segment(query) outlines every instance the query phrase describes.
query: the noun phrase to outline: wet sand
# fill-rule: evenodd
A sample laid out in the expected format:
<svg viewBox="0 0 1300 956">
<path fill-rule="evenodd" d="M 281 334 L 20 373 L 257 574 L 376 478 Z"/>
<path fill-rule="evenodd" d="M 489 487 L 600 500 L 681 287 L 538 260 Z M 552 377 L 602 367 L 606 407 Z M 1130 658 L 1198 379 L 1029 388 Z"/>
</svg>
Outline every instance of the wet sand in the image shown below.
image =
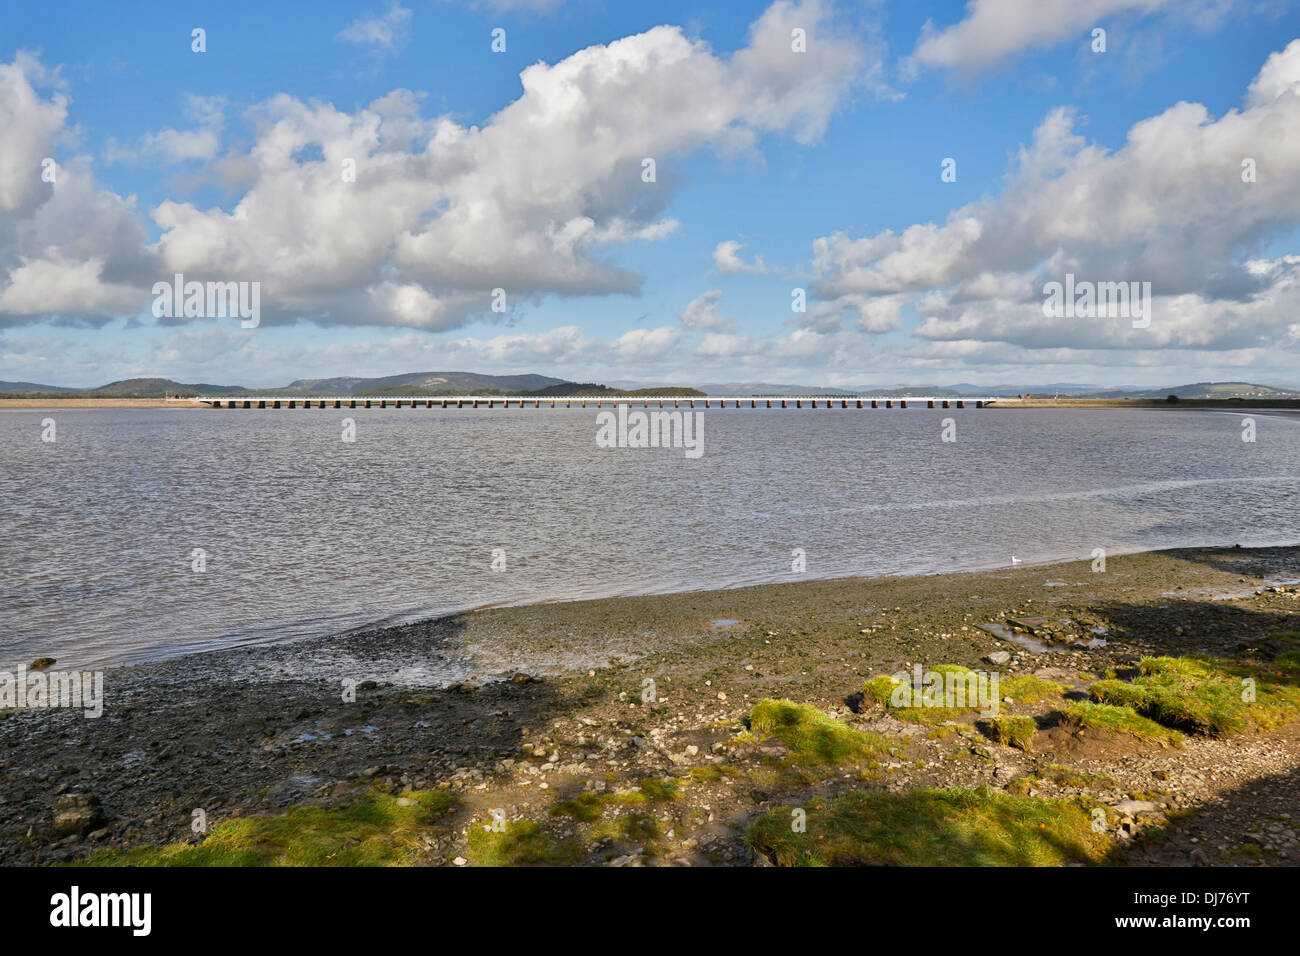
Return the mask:
<svg viewBox="0 0 1300 956">
<path fill-rule="evenodd" d="M 33 409 L 47 409 L 52 410 L 109 408 L 113 409 L 134 408 L 166 408 L 189 409 L 207 408 L 208 406 L 186 399 L 177 400 L 124 398 L 120 399 L 82 398 L 52 399 L 0 398 L 0 408 Z"/>
</svg>

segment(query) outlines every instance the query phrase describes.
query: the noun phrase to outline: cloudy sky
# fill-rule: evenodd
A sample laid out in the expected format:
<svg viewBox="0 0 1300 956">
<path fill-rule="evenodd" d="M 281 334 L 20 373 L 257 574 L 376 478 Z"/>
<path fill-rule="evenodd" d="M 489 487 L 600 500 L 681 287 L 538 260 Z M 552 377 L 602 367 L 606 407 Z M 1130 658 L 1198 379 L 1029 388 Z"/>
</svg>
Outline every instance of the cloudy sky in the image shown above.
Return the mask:
<svg viewBox="0 0 1300 956">
<path fill-rule="evenodd" d="M 421 0 L 293 5 L 234 2 L 177 5 L 11 4 L 0 27 L 0 380 L 88 386 L 143 374 L 219 384 L 282 385 L 295 378 L 437 370 L 537 372 L 582 380 L 671 384 L 754 381 L 836 385 L 1069 382 L 1158 386 L 1219 378 L 1300 386 L 1300 4 L 1292 0 L 1017 0 L 631 4 L 609 0 Z M 1148 328 L 1122 318 L 1046 318 L 1042 286 L 1070 273 L 1082 280 L 1150 282 L 1154 299 Z M 261 325 L 245 330 L 237 318 L 155 318 L 152 287 L 179 272 L 188 280 L 260 283 Z"/>
</svg>

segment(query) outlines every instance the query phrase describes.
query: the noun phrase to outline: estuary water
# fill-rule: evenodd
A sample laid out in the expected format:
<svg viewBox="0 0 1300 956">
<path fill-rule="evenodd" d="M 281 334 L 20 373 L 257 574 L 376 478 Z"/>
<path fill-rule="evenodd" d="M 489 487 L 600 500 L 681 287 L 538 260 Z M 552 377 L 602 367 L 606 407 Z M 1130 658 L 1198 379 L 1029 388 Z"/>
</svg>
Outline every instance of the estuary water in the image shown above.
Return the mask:
<svg viewBox="0 0 1300 956">
<path fill-rule="evenodd" d="M 1300 416 L 1270 411 L 983 409 L 702 409 L 703 454 L 693 459 L 678 448 L 598 448 L 596 408 L 580 409 L 0 410 L 0 668 L 55 656 L 61 669 L 137 662 L 192 652 L 338 633 L 377 623 L 396 623 L 487 605 L 717 588 L 819 577 L 945 572 L 1034 563 L 1177 546 L 1293 544 L 1300 540 Z M 1245 417 L 1254 419 L 1254 441 L 1242 441 Z M 355 441 L 344 441 L 344 418 L 355 422 Z M 55 441 L 43 441 L 51 417 Z"/>
</svg>

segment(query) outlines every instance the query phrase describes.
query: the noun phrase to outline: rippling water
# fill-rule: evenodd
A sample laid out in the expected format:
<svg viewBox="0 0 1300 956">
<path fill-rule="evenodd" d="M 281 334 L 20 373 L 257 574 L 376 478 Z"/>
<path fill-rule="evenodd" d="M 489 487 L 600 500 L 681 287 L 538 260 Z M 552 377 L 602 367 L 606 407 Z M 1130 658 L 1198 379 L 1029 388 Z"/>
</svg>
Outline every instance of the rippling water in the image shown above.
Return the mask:
<svg viewBox="0 0 1300 956">
<path fill-rule="evenodd" d="M 1241 441 L 1241 413 L 1182 410 L 704 410 L 705 454 L 696 460 L 670 449 L 602 449 L 595 446 L 596 409 L 572 410 L 0 410 L 0 666 L 52 655 L 65 667 L 129 662 L 242 644 L 333 633 L 379 621 L 400 621 L 487 604 L 686 590 L 815 577 L 944 571 L 1088 557 L 1099 546 L 1110 553 L 1202 544 L 1274 545 L 1300 541 L 1300 418 L 1256 411 L 1257 442 Z M 41 419 L 55 417 L 57 441 L 41 441 Z M 793 549 L 806 551 L 806 576 L 791 572 Z M 344 417 L 356 419 L 356 442 L 340 441 Z M 956 419 L 957 442 L 939 440 L 946 417 Z M 207 553 L 205 572 L 191 570 L 195 548 Z M 505 571 L 492 571 L 494 548 L 505 549 Z"/>
</svg>

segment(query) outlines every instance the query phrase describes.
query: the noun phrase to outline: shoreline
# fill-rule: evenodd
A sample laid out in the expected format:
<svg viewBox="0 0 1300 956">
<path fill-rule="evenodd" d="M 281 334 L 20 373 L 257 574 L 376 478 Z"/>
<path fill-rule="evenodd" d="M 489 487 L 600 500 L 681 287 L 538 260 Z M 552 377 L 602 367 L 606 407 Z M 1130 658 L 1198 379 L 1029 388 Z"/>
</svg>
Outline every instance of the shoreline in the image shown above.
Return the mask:
<svg viewBox="0 0 1300 956">
<path fill-rule="evenodd" d="M 1300 399 L 1184 399 L 1171 403 L 1163 399 L 1051 398 L 1009 398 L 1003 397 L 985 405 L 984 409 L 1086 409 L 1091 408 L 1130 409 L 1293 410 L 1300 410 Z M 0 398 L 0 408 L 41 410 L 114 408 L 119 409 L 140 408 L 207 409 L 211 407 L 193 399 L 129 398 Z M 613 397 L 592 397 L 586 400 L 593 402 L 599 398 L 603 403 L 616 404 L 622 401 L 633 405 L 640 400 L 637 396 Z M 318 400 L 313 396 L 283 396 L 282 401 L 308 402 Z M 377 403 L 382 399 L 391 403 L 406 398 L 398 396 L 378 396 L 368 399 Z M 707 401 L 709 396 L 692 396 L 697 401 Z M 241 396 L 230 396 L 230 400 L 239 401 Z M 827 400 L 828 396 L 816 396 L 819 401 Z M 453 400 L 458 396 L 447 396 L 448 401 Z M 784 396 L 773 396 L 774 401 Z M 541 397 L 540 402 L 550 401 Z"/>
<path fill-rule="evenodd" d="M 195 808 L 215 823 L 307 805 L 337 808 L 374 792 L 437 791 L 459 807 L 414 862 L 440 864 L 487 859 L 471 838 L 474 822 L 504 807 L 511 827 L 536 825 L 562 843 L 583 843 L 577 862 L 628 865 L 750 865 L 763 862 L 743 835 L 760 815 L 793 798 L 829 798 L 846 787 L 1028 786 L 1048 795 L 1069 791 L 1037 777 L 1049 765 L 1117 778 L 1113 786 L 1084 788 L 1093 798 L 1120 805 L 1137 793 L 1164 791 L 1156 803 L 1198 833 L 1212 807 L 1227 802 L 1211 823 L 1225 834 L 1232 863 L 1300 864 L 1298 818 L 1259 857 L 1231 855 L 1255 810 L 1294 803 L 1292 777 L 1300 772 L 1300 737 L 1294 724 L 1245 740 L 1191 740 L 1178 752 L 1116 740 L 1085 745 L 1044 728 L 1030 752 L 988 743 L 963 719 L 941 737 L 850 700 L 866 680 L 921 664 L 978 667 L 987 655 L 1005 651 L 1005 678 L 1038 674 L 1082 691 L 1089 675 L 1126 671 L 1145 655 L 1203 653 L 1234 657 L 1280 630 L 1300 630 L 1300 595 L 1295 588 L 1258 591 L 1267 577 L 1300 578 L 1300 547 L 1180 549 L 1109 557 L 1105 574 L 1091 573 L 1088 561 L 909 577 L 845 578 L 673 594 L 499 607 L 328 638 L 209 652 L 108 670 L 104 716 L 96 721 L 64 711 L 11 711 L 1 716 L 0 861 L 44 863 L 197 839 L 188 826 Z M 777 742 L 746 742 L 748 714 L 767 697 L 809 704 L 851 726 L 898 741 L 898 757 L 848 776 L 790 777 Z M 652 806 L 657 838 L 600 834 L 555 809 L 558 800 L 642 793 L 649 778 L 671 781 L 678 798 Z M 1068 622 L 1040 655 L 981 628 L 1010 618 Z M 53 825 L 56 802 L 67 794 L 87 794 L 101 810 L 90 825 L 66 836 Z M 448 686 L 389 680 L 383 675 L 444 664 L 464 675 Z M 1194 862 L 1191 836 L 1144 849 L 1140 861 Z M 300 677 L 303 659 L 321 663 L 317 677 Z M 641 701 L 647 678 L 658 684 L 658 700 Z M 356 701 L 343 701 L 342 681 L 354 682 Z M 607 816 L 632 797 L 610 798 Z M 1086 645 L 1104 627 L 1105 646 Z"/>
<path fill-rule="evenodd" d="M 1077 563 L 1087 564 L 1087 559 L 1060 557 L 1041 560 L 1018 561 L 1015 565 L 995 564 L 938 570 L 905 570 L 872 574 L 852 573 L 794 580 L 757 581 L 685 590 L 653 591 L 600 595 L 510 599 L 440 611 L 416 611 L 393 613 L 334 630 L 284 639 L 263 634 L 251 639 L 203 649 L 178 648 L 169 653 L 129 660 L 71 664 L 73 669 L 113 671 L 193 661 L 213 655 L 255 656 L 260 653 L 275 654 L 285 665 L 292 662 L 294 648 L 344 641 L 353 642 L 373 635 L 404 628 L 431 626 L 485 612 L 563 605 L 643 599 L 683 599 L 699 595 L 722 594 L 759 588 L 821 584 L 945 578 L 950 576 L 1045 569 Z M 1135 555 L 1195 551 L 1241 551 L 1300 550 L 1300 539 L 1279 544 L 1249 545 L 1209 543 L 1109 551 L 1106 560 Z M 24 664 L 24 660 L 14 660 L 13 666 Z M 1295 575 L 1300 581 L 1300 564 Z"/>
</svg>

